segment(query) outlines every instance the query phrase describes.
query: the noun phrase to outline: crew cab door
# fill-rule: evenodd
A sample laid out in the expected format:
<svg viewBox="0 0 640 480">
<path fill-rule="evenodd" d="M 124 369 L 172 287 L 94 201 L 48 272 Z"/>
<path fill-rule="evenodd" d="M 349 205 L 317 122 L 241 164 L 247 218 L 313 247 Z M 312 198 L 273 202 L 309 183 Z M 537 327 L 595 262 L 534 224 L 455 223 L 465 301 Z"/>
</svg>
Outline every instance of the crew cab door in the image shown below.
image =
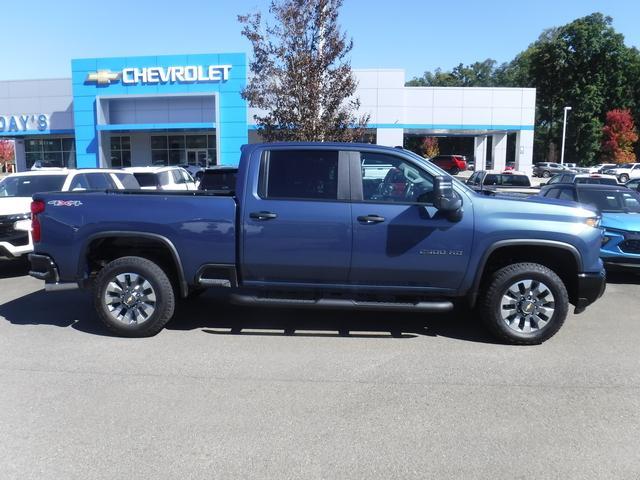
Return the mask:
<svg viewBox="0 0 640 480">
<path fill-rule="evenodd" d="M 258 162 L 252 161 L 249 173 L 249 184 L 244 194 L 241 221 L 243 238 L 241 264 L 242 280 L 246 285 L 267 283 L 316 284 L 346 283 L 350 264 L 352 236 L 351 207 L 348 202 L 349 190 L 348 162 L 346 157 L 336 150 L 275 147 L 271 150 L 264 151 Z"/>
<path fill-rule="evenodd" d="M 463 196 L 463 216 L 457 221 L 453 221 L 433 207 L 433 176 L 418 162 L 403 156 L 386 153 L 362 151 L 351 156 L 350 163 L 352 208 L 352 221 L 354 233 L 353 250 L 349 280 L 351 284 L 381 287 L 398 287 L 409 290 L 413 287 L 436 290 L 457 288 L 465 275 L 470 255 L 474 231 L 473 207 L 469 196 Z M 390 166 L 382 179 L 368 178 L 362 166 L 365 162 L 369 164 L 378 163 Z"/>
</svg>

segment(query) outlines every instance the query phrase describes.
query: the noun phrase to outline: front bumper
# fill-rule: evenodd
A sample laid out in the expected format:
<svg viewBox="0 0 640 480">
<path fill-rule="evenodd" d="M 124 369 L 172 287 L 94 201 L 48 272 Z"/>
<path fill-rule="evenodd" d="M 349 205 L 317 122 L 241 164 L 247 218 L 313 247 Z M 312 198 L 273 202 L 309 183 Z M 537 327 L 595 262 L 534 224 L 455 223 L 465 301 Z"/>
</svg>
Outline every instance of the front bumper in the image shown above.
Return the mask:
<svg viewBox="0 0 640 480">
<path fill-rule="evenodd" d="M 582 273 L 578 274 L 577 285 L 577 292 L 574 313 L 578 314 L 582 312 L 591 304 L 601 297 L 604 293 L 606 286 L 606 274 L 603 268 L 599 273 Z"/>
<path fill-rule="evenodd" d="M 40 280 L 45 280 L 45 290 L 50 291 L 67 290 L 79 288 L 77 283 L 61 283 L 59 276 L 58 269 L 52 258 L 46 255 L 30 253 L 28 257 L 31 265 L 29 275 Z"/>
</svg>

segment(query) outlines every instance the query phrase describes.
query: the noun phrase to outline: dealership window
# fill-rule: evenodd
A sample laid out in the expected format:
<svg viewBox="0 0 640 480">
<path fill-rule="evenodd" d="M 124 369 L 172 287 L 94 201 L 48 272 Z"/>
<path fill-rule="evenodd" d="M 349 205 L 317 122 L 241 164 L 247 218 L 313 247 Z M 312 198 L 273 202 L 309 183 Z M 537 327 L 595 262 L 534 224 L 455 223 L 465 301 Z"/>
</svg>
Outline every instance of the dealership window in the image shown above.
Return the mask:
<svg viewBox="0 0 640 480">
<path fill-rule="evenodd" d="M 76 168 L 75 141 L 73 137 L 69 138 L 52 138 L 30 139 L 25 140 L 26 165 L 29 170 L 35 165 L 38 167 L 59 167 Z"/>
<path fill-rule="evenodd" d="M 111 138 L 111 166 L 115 168 L 120 167 L 131 167 L 131 154 L 130 137 L 126 136 L 115 136 Z"/>
<path fill-rule="evenodd" d="M 210 135 L 198 134 L 188 135 L 183 134 L 181 135 L 155 135 L 151 136 L 152 165 L 182 165 L 186 164 L 206 167 L 216 164 L 216 135 Z"/>
</svg>

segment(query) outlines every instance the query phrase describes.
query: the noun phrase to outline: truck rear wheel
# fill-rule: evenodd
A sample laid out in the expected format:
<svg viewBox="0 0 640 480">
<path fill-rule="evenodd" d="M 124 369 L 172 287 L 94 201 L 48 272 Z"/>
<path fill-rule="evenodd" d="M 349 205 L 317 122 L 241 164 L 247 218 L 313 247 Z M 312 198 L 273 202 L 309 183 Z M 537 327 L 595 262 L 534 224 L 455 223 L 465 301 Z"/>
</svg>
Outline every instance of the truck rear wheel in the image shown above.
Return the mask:
<svg viewBox="0 0 640 480">
<path fill-rule="evenodd" d="M 498 338 L 509 343 L 527 345 L 539 344 L 553 336 L 562 326 L 567 316 L 569 304 L 567 290 L 561 279 L 550 269 L 542 265 L 534 263 L 518 263 L 504 267 L 493 274 L 488 283 L 481 301 L 480 310 L 483 320 L 489 328 Z"/>
<path fill-rule="evenodd" d="M 130 337 L 146 337 L 156 335 L 173 316 L 175 305 L 175 294 L 168 276 L 156 263 L 141 257 L 129 256 L 117 259 L 107 264 L 97 275 L 93 292 L 95 308 L 101 320 L 110 330 L 119 335 Z"/>
</svg>

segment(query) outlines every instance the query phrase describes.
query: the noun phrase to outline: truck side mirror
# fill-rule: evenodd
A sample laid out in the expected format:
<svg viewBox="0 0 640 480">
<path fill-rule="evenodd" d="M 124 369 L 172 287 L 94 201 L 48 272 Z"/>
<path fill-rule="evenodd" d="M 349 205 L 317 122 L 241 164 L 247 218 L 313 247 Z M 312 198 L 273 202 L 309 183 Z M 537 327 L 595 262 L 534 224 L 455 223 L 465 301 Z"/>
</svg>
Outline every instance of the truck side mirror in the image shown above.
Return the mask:
<svg viewBox="0 0 640 480">
<path fill-rule="evenodd" d="M 434 205 L 437 210 L 447 214 L 452 221 L 456 221 L 461 218 L 462 208 L 462 201 L 458 195 L 454 191 L 452 181 L 451 179 L 441 175 L 434 177 Z"/>
</svg>

